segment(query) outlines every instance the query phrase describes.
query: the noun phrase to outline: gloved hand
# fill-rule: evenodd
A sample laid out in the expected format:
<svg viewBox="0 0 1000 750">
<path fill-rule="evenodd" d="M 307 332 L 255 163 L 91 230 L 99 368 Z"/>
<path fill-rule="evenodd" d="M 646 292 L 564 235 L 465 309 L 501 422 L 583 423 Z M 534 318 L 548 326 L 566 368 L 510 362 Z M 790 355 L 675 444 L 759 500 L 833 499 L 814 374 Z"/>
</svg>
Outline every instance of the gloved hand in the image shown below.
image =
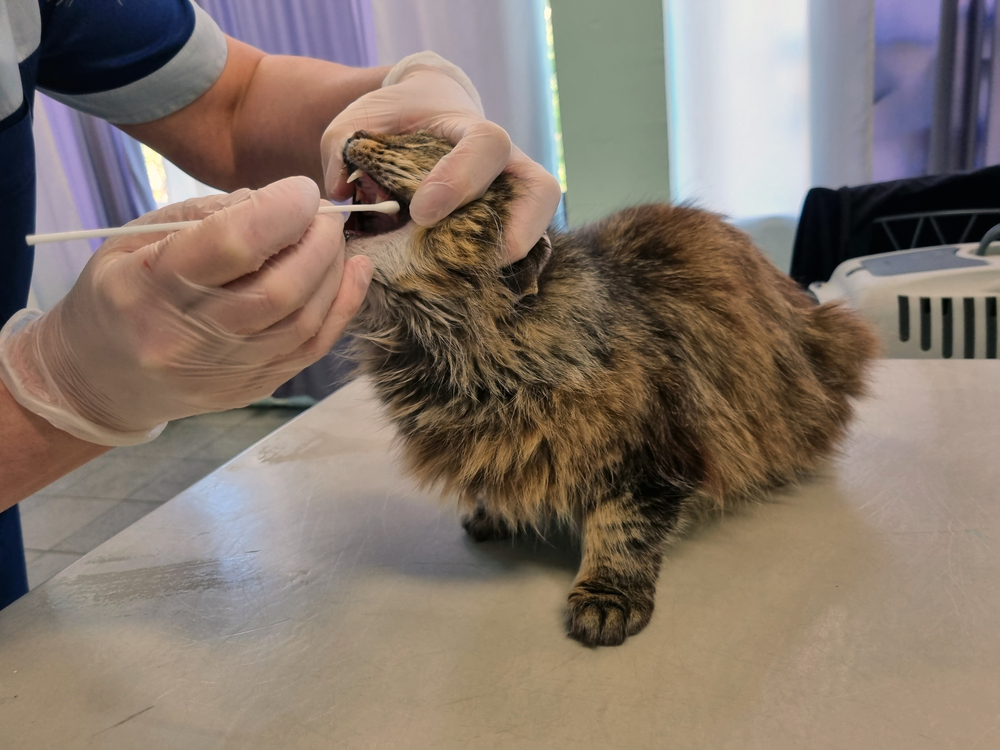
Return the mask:
<svg viewBox="0 0 1000 750">
<path fill-rule="evenodd" d="M 357 130 L 391 133 L 407 133 L 425 129 L 455 144 L 454 150 L 440 161 L 417 189 L 410 206 L 410 217 L 421 226 L 431 226 L 459 207 L 483 195 L 502 170 L 514 175 L 524 187 L 524 195 L 512 205 L 512 214 L 505 237 L 506 249 L 511 262 L 523 258 L 547 228 L 559 204 L 561 193 L 558 181 L 541 166 L 530 159 L 512 145 L 506 131 L 485 119 L 480 97 L 468 77 L 457 67 L 432 52 L 423 52 L 406 58 L 396 65 L 385 78 L 382 87 L 359 98 L 334 119 L 323 135 L 321 146 L 327 192 L 333 200 L 345 200 L 353 196 L 353 185 L 347 184 L 342 155 L 344 144 Z"/>
<path fill-rule="evenodd" d="M 153 439 L 170 419 L 242 406 L 269 395 L 286 380 L 327 353 L 361 305 L 373 270 L 369 260 L 359 255 L 345 262 L 343 217 L 316 213 L 320 202 L 318 187 L 308 178 L 294 176 L 257 190 L 191 200 L 147 214 L 133 224 L 202 219 L 199 225 L 172 233 L 134 235 L 109 240 L 96 252 L 67 296 L 48 312 L 21 310 L 0 332 L 0 377 L 20 404 L 61 429 L 87 441 L 108 445 L 129 445 Z"/>
</svg>

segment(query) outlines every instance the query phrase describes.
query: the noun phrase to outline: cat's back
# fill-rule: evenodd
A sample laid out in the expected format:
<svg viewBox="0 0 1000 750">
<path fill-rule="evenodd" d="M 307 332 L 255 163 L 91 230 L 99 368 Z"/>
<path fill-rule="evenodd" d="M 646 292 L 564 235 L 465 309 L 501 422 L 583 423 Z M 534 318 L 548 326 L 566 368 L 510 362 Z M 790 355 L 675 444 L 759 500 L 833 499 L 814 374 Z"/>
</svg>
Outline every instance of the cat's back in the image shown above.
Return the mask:
<svg viewBox="0 0 1000 750">
<path fill-rule="evenodd" d="M 672 300 L 718 297 L 742 301 L 746 298 L 776 295 L 776 300 L 799 307 L 808 300 L 803 293 L 755 247 L 748 235 L 729 224 L 714 213 L 684 205 L 648 204 L 618 211 L 576 234 L 575 239 L 602 268 L 611 284 L 621 284 L 654 297 L 669 296 Z"/>
<path fill-rule="evenodd" d="M 645 373 L 655 381 L 680 385 L 689 414 L 709 461 L 706 482 L 716 497 L 743 492 L 749 487 L 763 487 L 808 469 L 840 439 L 851 412 L 848 399 L 861 394 L 864 373 L 875 349 L 870 331 L 852 314 L 838 307 L 816 307 L 799 287 L 758 250 L 747 235 L 711 213 L 690 207 L 652 204 L 620 211 L 568 237 L 570 264 L 585 256 L 596 270 L 617 313 L 632 348 L 646 352 Z"/>
</svg>

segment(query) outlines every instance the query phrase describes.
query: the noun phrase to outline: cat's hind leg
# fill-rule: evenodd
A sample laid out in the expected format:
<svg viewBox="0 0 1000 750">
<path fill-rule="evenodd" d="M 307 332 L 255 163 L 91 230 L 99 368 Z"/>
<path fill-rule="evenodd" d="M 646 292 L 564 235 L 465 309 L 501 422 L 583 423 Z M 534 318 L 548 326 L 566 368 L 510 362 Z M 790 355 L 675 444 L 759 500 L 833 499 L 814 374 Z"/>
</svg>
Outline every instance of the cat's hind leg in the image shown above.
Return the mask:
<svg viewBox="0 0 1000 750">
<path fill-rule="evenodd" d="M 655 591 L 666 538 L 677 526 L 680 504 L 665 499 L 638 501 L 632 494 L 605 500 L 587 510 L 583 520 L 583 556 L 580 570 L 568 599 L 567 624 L 569 635 L 587 645 L 618 645 L 644 628 L 650 619 L 654 608 Z"/>
</svg>

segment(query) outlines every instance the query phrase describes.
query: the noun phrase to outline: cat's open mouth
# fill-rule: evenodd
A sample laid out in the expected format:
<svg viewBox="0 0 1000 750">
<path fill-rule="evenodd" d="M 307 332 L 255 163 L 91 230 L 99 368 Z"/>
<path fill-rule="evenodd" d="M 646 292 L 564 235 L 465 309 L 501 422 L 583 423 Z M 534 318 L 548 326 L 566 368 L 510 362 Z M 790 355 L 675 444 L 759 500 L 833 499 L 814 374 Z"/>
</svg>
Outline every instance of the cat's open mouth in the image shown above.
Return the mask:
<svg viewBox="0 0 1000 750">
<path fill-rule="evenodd" d="M 367 173 L 348 164 L 348 168 L 351 172 L 352 181 L 355 186 L 354 204 L 372 204 L 394 199 L 399 203 L 400 209 L 398 213 L 391 215 L 372 212 L 351 213 L 345 225 L 345 234 L 348 240 L 355 237 L 380 235 L 402 227 L 409 221 L 409 204 L 406 199 L 382 186 Z"/>
</svg>

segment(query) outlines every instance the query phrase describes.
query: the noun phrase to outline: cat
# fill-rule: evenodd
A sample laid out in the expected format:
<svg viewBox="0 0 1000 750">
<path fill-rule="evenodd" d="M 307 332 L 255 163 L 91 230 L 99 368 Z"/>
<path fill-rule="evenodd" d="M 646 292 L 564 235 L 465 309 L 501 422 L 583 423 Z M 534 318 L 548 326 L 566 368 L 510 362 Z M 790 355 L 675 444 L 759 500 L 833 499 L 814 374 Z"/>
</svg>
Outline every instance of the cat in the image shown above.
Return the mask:
<svg viewBox="0 0 1000 750">
<path fill-rule="evenodd" d="M 416 479 L 459 497 L 465 531 L 476 541 L 506 539 L 519 532 L 562 524 L 582 534 L 582 562 L 568 599 L 566 622 L 569 635 L 587 645 L 618 645 L 650 622 L 664 547 L 696 520 L 803 478 L 836 448 L 852 415 L 852 400 L 864 394 L 866 369 L 877 352 L 876 337 L 856 315 L 836 304 L 817 305 L 758 251 L 747 236 L 713 214 L 692 207 L 656 204 L 623 209 L 594 224 L 566 233 L 552 229 L 518 263 L 506 264 L 501 244 L 512 202 L 523 187 L 503 173 L 483 195 L 428 229 L 408 221 L 407 205 L 420 182 L 452 146 L 428 133 L 389 135 L 359 131 L 346 143 L 343 156 L 357 183 L 356 202 L 399 201 L 403 209 L 396 217 L 355 213 L 347 226 L 347 254 L 366 254 L 375 264 L 374 279 L 353 328 L 360 366 L 398 430 L 405 462 Z"/>
</svg>

